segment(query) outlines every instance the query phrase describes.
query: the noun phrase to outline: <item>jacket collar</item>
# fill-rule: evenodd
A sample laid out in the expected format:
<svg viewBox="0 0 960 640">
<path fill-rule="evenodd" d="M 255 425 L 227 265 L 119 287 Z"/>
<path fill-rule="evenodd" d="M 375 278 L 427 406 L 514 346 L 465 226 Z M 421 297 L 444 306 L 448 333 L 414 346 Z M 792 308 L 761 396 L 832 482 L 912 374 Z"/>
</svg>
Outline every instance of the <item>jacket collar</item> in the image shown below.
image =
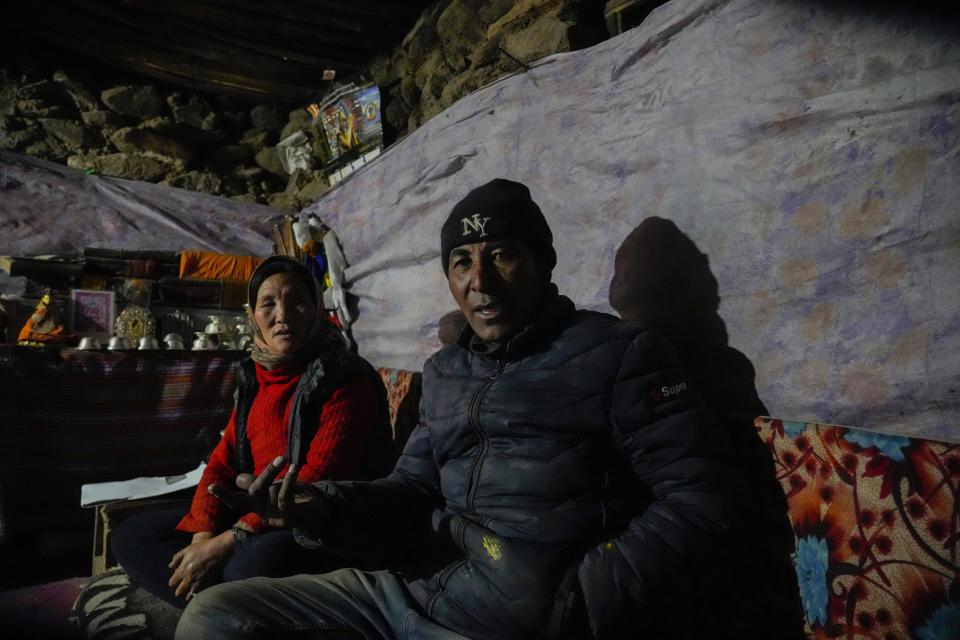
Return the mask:
<svg viewBox="0 0 960 640">
<path fill-rule="evenodd" d="M 537 346 L 552 341 L 559 329 L 566 324 L 575 311 L 575 306 L 567 297 L 560 295 L 555 283 L 549 283 L 546 287 L 541 305 L 530 323 L 505 343 L 485 342 L 476 335 L 468 323 L 463 328 L 457 340 L 457 345 L 477 355 L 483 355 L 502 360 L 512 360 L 527 354 Z"/>
</svg>

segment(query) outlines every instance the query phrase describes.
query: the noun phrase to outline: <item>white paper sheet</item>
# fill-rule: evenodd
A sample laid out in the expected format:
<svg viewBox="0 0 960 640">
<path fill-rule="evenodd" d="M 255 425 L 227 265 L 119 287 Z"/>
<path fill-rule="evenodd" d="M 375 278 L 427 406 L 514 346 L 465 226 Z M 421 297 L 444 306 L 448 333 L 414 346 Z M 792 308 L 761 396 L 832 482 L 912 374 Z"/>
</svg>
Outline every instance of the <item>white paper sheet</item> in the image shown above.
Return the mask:
<svg viewBox="0 0 960 640">
<path fill-rule="evenodd" d="M 81 507 L 94 506 L 105 503 L 159 496 L 175 492 L 185 488 L 196 487 L 199 483 L 206 464 L 202 462 L 197 468 L 183 475 L 152 477 L 141 477 L 123 481 L 86 484 L 81 487 Z"/>
</svg>

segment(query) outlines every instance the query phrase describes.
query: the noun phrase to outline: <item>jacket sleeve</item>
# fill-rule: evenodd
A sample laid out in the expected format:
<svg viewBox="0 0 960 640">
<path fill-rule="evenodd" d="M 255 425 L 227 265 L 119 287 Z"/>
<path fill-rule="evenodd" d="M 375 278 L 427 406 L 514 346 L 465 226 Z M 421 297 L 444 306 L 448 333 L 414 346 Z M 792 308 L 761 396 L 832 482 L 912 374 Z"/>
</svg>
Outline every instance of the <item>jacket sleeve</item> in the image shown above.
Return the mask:
<svg viewBox="0 0 960 640">
<path fill-rule="evenodd" d="M 611 394 L 609 420 L 614 442 L 642 483 L 651 491 L 652 501 L 641 514 L 634 517 L 620 534 L 588 551 L 580 564 L 578 575 L 594 637 L 613 637 L 642 621 L 645 615 L 657 615 L 650 606 L 651 597 L 663 598 L 673 578 L 691 579 L 691 574 L 681 572 L 682 567 L 711 546 L 711 540 L 732 527 L 734 518 L 735 469 L 729 464 L 729 448 L 723 431 L 700 408 L 689 380 L 678 365 L 671 343 L 657 334 L 645 333 L 636 337 L 624 352 Z"/>
<path fill-rule="evenodd" d="M 211 484 L 219 484 L 233 489 L 237 473 L 233 467 L 235 440 L 235 409 L 221 438 L 210 456 L 194 495 L 189 513 L 176 525 L 178 530 L 192 533 L 203 532 L 216 532 L 226 527 L 233 512 L 222 502 L 209 493 L 207 487 Z"/>
<path fill-rule="evenodd" d="M 387 477 L 371 481 L 331 481 L 319 482 L 314 485 L 330 506 L 330 517 L 325 521 L 300 530 L 298 539 L 307 544 L 310 538 L 344 554 L 360 553 L 369 554 L 373 549 L 387 556 L 397 552 L 413 541 L 424 528 L 429 528 L 431 512 L 440 504 L 439 474 L 433 454 L 429 427 L 421 405 L 420 423 L 412 432 L 393 470 Z"/>
</svg>

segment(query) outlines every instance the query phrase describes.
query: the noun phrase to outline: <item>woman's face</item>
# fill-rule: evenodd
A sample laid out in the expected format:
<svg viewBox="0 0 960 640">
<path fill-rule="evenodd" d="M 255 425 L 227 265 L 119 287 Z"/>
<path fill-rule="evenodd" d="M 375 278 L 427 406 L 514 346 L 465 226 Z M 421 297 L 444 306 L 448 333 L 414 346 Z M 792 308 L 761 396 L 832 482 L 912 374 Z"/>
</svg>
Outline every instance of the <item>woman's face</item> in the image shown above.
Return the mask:
<svg viewBox="0 0 960 640">
<path fill-rule="evenodd" d="M 302 347 L 316 311 L 305 283 L 289 273 L 278 273 L 267 278 L 260 287 L 257 294 L 254 318 L 261 334 L 268 352 L 275 355 L 286 355 L 294 353 Z"/>
</svg>

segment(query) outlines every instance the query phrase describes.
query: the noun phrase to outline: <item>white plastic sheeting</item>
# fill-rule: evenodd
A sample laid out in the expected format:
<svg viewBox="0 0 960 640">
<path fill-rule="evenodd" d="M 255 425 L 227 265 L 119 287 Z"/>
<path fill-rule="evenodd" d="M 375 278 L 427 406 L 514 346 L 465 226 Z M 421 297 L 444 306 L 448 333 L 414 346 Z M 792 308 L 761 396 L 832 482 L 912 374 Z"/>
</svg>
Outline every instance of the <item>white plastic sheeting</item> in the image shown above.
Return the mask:
<svg viewBox="0 0 960 640">
<path fill-rule="evenodd" d="M 437 346 L 437 319 L 454 308 L 439 265 L 439 229 L 450 208 L 468 189 L 499 176 L 526 182 L 553 227 L 559 259 L 553 280 L 580 306 L 605 311 L 615 249 L 642 219 L 655 215 L 672 220 L 710 257 L 732 346 L 744 352 L 756 365 L 758 391 L 775 417 L 825 421 L 931 437 L 960 439 L 960 215 L 960 171 L 957 123 L 960 100 L 960 31 L 934 14 L 895 12 L 847 3 L 756 0 L 677 0 L 656 10 L 641 26 L 588 50 L 544 58 L 526 72 L 495 83 L 456 103 L 309 208 L 339 233 L 350 266 L 345 275 L 360 304 L 354 332 L 362 353 L 377 365 L 417 369 Z"/>
<path fill-rule="evenodd" d="M 0 255 L 64 254 L 79 251 L 88 246 L 132 250 L 169 250 L 198 249 L 245 255 L 268 255 L 271 250 L 272 224 L 281 214 L 270 207 L 236 202 L 228 199 L 151 183 L 93 175 L 42 160 L 0 151 Z"/>
</svg>

